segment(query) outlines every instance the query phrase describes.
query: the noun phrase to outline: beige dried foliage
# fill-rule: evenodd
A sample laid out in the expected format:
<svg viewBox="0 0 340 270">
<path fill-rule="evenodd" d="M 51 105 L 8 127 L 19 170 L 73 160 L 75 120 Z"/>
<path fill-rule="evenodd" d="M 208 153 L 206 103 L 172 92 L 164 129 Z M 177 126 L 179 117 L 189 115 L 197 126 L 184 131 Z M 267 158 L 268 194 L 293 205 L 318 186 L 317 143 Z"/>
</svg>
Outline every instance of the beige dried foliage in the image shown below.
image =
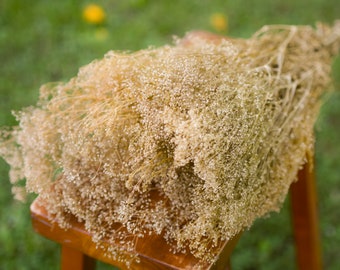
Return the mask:
<svg viewBox="0 0 340 270">
<path fill-rule="evenodd" d="M 331 59 L 339 52 L 340 36 L 340 23 L 336 21 L 333 27 L 318 25 L 316 29 L 308 26 L 265 26 L 249 39 L 206 40 L 199 35 L 177 41 L 172 45 L 129 53 L 108 52 L 104 58 L 81 68 L 77 76 L 66 83 L 48 84 L 41 88 L 38 104 L 15 114 L 20 124 L 11 131 L 2 130 L 0 153 L 11 166 L 10 177 L 14 185 L 21 179 L 26 179 L 26 190 L 38 194 L 45 203 L 51 218 L 57 219 L 61 226 L 68 227 L 70 214 L 84 222 L 96 242 L 104 238 L 124 241 L 130 232 L 142 235 L 151 232 L 161 234 L 179 251 L 189 248 L 198 258 L 208 261 L 214 260 L 211 247 L 249 227 L 255 219 L 279 209 L 298 170 L 313 152 L 313 128 L 323 96 L 330 85 Z M 120 222 L 128 229 L 128 233 L 111 231 L 114 222 Z M 151 203 L 150 194 L 155 191 L 163 197 L 156 203 Z M 133 243 L 125 242 L 128 248 L 133 249 Z M 22 192 L 16 187 L 16 193 L 22 196 Z M 110 249 L 113 257 L 116 251 Z"/>
</svg>

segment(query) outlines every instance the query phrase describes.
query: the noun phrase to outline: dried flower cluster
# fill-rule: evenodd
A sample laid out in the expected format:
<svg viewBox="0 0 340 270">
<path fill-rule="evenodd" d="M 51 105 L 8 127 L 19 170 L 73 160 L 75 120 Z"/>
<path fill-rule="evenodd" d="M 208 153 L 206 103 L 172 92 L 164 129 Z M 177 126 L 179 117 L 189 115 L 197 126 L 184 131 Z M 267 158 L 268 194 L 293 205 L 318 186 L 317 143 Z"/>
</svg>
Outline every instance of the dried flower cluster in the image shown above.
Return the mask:
<svg viewBox="0 0 340 270">
<path fill-rule="evenodd" d="M 320 24 L 316 29 L 306 26 L 266 26 L 249 39 L 225 39 L 218 41 L 191 35 L 183 40 L 178 40 L 175 45 L 129 53 L 108 52 L 103 59 L 81 68 L 78 75 L 66 83 L 43 85 L 38 104 L 16 113 L 19 126 L 11 130 L 2 130 L 0 153 L 11 166 L 10 177 L 14 185 L 26 178 L 26 191 L 39 193 L 50 215 L 66 228 L 71 214 L 84 223 L 96 242 L 102 239 L 124 239 L 125 234 L 111 229 L 115 222 L 121 222 L 129 232 L 142 235 L 151 232 L 161 234 L 179 250 L 188 248 L 202 260 L 214 260 L 209 248 L 250 226 L 255 219 L 279 209 L 297 172 L 313 149 L 313 128 L 323 96 L 330 83 L 331 59 L 339 52 L 340 23 L 336 22 L 333 29 Z M 16 194 L 21 195 L 20 187 L 14 186 Z"/>
</svg>

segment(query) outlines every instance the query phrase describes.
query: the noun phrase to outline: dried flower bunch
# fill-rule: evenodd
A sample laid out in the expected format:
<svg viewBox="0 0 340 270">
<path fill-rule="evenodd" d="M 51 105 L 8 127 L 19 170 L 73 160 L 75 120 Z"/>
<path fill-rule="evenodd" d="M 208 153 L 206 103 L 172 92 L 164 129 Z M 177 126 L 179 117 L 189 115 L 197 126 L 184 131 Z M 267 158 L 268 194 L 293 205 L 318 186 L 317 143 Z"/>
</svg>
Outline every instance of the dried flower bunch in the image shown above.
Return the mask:
<svg viewBox="0 0 340 270">
<path fill-rule="evenodd" d="M 163 235 L 179 251 L 188 248 L 201 260 L 214 260 L 210 247 L 218 245 L 219 241 L 228 239 L 251 225 L 254 220 L 280 208 L 290 185 L 295 180 L 297 172 L 313 149 L 313 128 L 324 92 L 330 87 L 331 58 L 339 52 L 340 38 L 340 22 L 336 22 L 332 28 L 321 24 L 315 29 L 308 26 L 265 26 L 249 39 L 210 39 L 203 35 L 190 35 L 172 45 L 129 53 L 108 52 L 103 59 L 81 68 L 77 76 L 66 83 L 42 85 L 38 104 L 15 114 L 20 126 L 1 132 L 0 153 L 11 166 L 10 175 L 15 194 L 21 196 L 23 189 L 39 194 L 52 218 L 56 219 L 61 226 L 67 227 L 71 215 L 84 222 L 96 242 L 102 239 L 124 239 L 128 233 L 144 235 L 150 232 Z M 126 234 L 111 230 L 114 222 L 121 222 L 127 229 Z M 26 186 L 22 188 L 15 185 L 26 178 Z M 159 194 L 157 202 L 153 200 L 153 193 Z"/>
</svg>

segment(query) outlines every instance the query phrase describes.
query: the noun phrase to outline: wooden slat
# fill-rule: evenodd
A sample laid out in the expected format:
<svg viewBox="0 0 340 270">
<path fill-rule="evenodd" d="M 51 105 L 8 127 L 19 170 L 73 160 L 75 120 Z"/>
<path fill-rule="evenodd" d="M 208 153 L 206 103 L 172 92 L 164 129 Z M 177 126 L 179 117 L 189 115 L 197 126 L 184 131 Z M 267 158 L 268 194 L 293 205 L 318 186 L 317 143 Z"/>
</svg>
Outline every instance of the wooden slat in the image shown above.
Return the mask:
<svg viewBox="0 0 340 270">
<path fill-rule="evenodd" d="M 156 235 L 152 235 L 137 239 L 135 248 L 140 262 L 132 261 L 131 269 L 140 270 L 144 269 L 155 270 L 167 270 L 200 269 L 205 269 L 224 270 L 229 267 L 229 258 L 232 251 L 237 242 L 239 236 L 235 237 L 232 241 L 226 242 L 216 251 L 216 255 L 220 257 L 215 264 L 211 265 L 207 264 L 203 264 L 189 252 L 185 253 L 174 254 L 170 251 L 170 246 L 166 242 L 161 235 Z M 122 269 L 126 269 L 126 265 L 118 260 L 108 258 L 101 249 L 98 249 L 91 239 L 91 235 L 85 229 L 83 224 L 73 220 L 71 229 L 66 230 L 62 229 L 55 223 L 49 221 L 46 210 L 41 204 L 38 197 L 31 206 L 31 214 L 33 227 L 36 232 L 56 242 L 69 249 L 77 250 L 91 257 L 109 264 L 117 266 Z M 104 241 L 100 244 L 106 246 L 110 244 Z M 117 223 L 117 228 L 121 229 L 121 225 Z"/>
</svg>

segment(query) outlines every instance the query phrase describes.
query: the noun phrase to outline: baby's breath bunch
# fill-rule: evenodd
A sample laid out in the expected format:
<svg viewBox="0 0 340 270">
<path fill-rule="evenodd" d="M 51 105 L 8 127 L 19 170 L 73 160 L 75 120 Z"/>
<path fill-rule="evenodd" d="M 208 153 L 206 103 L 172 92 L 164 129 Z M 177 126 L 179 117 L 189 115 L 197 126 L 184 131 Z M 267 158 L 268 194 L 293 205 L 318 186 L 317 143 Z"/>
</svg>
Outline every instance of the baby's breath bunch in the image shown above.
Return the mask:
<svg viewBox="0 0 340 270">
<path fill-rule="evenodd" d="M 213 248 L 251 225 L 254 220 L 280 208 L 291 183 L 296 179 L 297 172 L 313 152 L 313 128 L 323 96 L 330 84 L 331 58 L 339 52 L 340 38 L 340 23 L 336 22 L 332 28 L 320 24 L 316 29 L 308 26 L 266 26 L 249 39 L 210 39 L 200 35 L 190 35 L 172 45 L 129 53 L 108 52 L 103 59 L 81 68 L 77 76 L 66 83 L 50 84 L 42 86 L 38 104 L 15 114 L 20 126 L 1 132 L 0 153 L 11 166 L 10 177 L 17 195 L 23 194 L 16 184 L 26 178 L 25 191 L 38 193 L 52 218 L 65 228 L 70 225 L 70 215 L 83 222 L 97 243 L 103 238 L 113 241 L 119 240 L 128 249 L 134 249 L 133 241 L 128 241 L 130 233 L 141 237 L 149 233 L 162 234 L 179 252 L 189 248 L 194 255 L 205 261 L 214 261 Z M 112 230 L 116 223 L 121 223 L 127 230 Z M 110 247 L 109 252 L 115 257 L 115 252 Z"/>
</svg>

